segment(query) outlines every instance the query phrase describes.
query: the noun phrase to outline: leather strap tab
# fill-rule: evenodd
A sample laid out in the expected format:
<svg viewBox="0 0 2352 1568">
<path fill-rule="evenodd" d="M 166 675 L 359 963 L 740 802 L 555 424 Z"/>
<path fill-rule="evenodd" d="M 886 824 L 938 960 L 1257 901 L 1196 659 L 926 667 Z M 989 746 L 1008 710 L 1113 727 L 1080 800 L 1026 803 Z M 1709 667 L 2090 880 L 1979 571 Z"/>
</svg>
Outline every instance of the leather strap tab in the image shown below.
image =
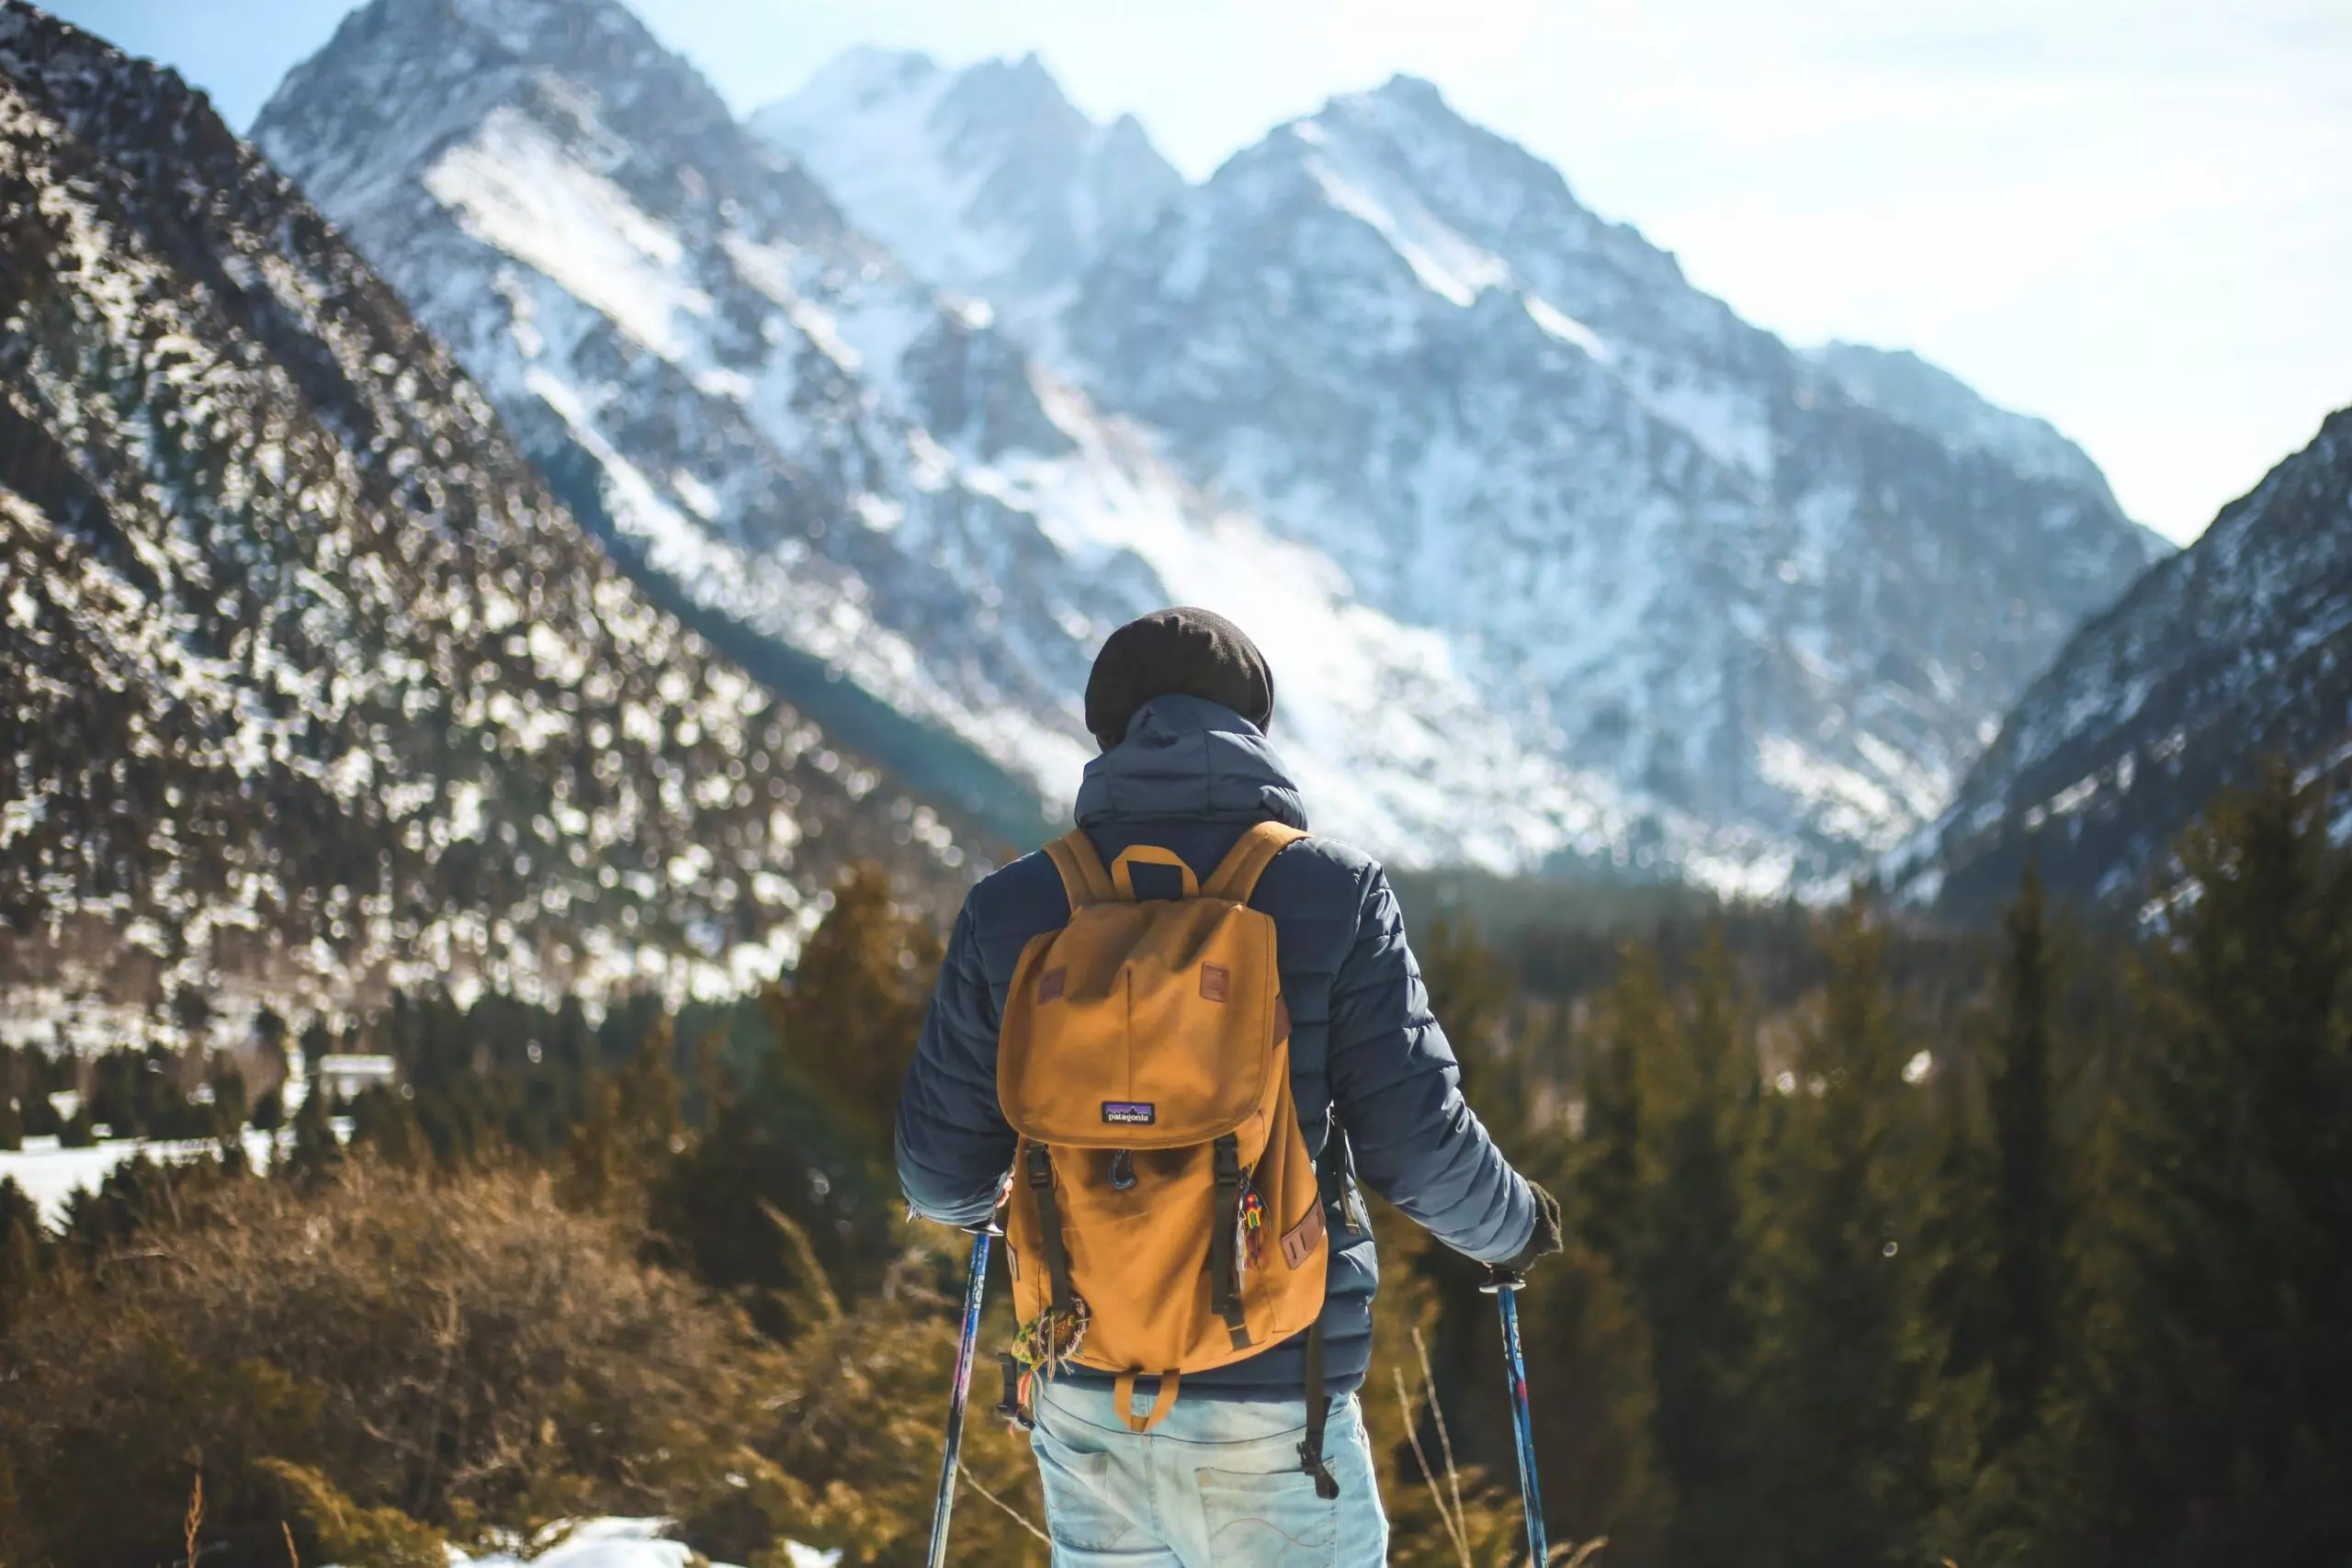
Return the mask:
<svg viewBox="0 0 2352 1568">
<path fill-rule="evenodd" d="M 1138 1433 L 1148 1432 L 1168 1416 L 1178 1397 L 1181 1374 L 1173 1370 L 1159 1373 L 1158 1393 L 1147 1416 L 1138 1416 L 1133 1413 L 1133 1396 L 1138 1373 L 1135 1371 L 1120 1372 L 1114 1382 L 1114 1405 L 1129 1430 Z"/>
<path fill-rule="evenodd" d="M 1045 851 L 1058 871 L 1072 911 L 1091 904 L 1113 902 L 1119 895 L 1089 836 L 1081 829 L 1075 830 L 1046 844 Z"/>
<path fill-rule="evenodd" d="M 1305 831 L 1273 821 L 1261 821 L 1243 833 L 1201 887 L 1202 896 L 1247 904 L 1264 869 L 1280 852 L 1299 840 L 1309 837 Z"/>
<path fill-rule="evenodd" d="M 1323 1204 L 1319 1194 L 1306 1217 L 1281 1237 L 1281 1247 L 1286 1264 L 1295 1270 L 1304 1267 L 1313 1258 L 1316 1248 L 1324 1241 L 1327 1228 Z"/>
</svg>

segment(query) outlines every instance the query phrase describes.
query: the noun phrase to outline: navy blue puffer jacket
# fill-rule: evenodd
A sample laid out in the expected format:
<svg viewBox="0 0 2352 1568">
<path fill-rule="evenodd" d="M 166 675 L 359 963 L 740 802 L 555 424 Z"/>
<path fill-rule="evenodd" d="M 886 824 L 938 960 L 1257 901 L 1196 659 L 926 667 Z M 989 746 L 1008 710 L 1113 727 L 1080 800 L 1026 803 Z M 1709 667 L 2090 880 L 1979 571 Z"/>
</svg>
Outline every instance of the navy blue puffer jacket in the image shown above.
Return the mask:
<svg viewBox="0 0 2352 1568">
<path fill-rule="evenodd" d="M 1480 1261 L 1507 1260 L 1527 1246 L 1536 1223 L 1532 1197 L 1462 1098 L 1454 1055 L 1429 1008 L 1396 899 L 1378 863 L 1330 840 L 1308 838 L 1282 852 L 1263 874 L 1250 904 L 1274 919 L 1281 981 L 1293 1022 L 1290 1054 L 1295 1096 L 1308 1148 L 1321 1155 L 1337 1110 L 1359 1179 L 1455 1248 Z M 1057 874 L 1046 855 L 1035 852 L 988 877 L 971 891 L 958 919 L 899 1109 L 895 1148 L 903 1190 L 918 1214 L 956 1224 L 986 1215 L 1014 1156 L 1015 1137 L 1001 1112 L 995 1081 L 999 1021 L 1018 956 L 1032 937 L 1067 923 L 1070 908 Z M 1150 701 L 1135 715 L 1123 742 L 1088 764 L 1076 815 L 1106 863 L 1138 841 L 1170 848 L 1204 878 L 1250 824 L 1267 818 L 1306 828 L 1303 803 L 1260 730 L 1227 708 L 1176 694 Z M 1359 1206 L 1344 1204 L 1327 1214 L 1334 1249 L 1325 1313 L 1329 1387 L 1335 1395 L 1359 1386 L 1368 1367 L 1377 1265 Z M 1227 1367 L 1186 1377 L 1183 1393 L 1245 1398 L 1298 1397 L 1304 1373 L 1303 1335 Z M 1174 896 L 1180 889 L 1173 868 L 1136 867 L 1139 896 Z"/>
</svg>

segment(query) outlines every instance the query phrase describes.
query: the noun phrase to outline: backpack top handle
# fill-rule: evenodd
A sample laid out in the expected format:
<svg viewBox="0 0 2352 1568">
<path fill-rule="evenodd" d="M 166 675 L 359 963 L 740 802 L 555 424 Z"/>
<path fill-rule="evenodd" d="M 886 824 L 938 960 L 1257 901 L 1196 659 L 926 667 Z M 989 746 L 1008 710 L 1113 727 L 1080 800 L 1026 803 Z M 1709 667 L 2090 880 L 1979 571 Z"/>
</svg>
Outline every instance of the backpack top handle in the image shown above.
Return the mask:
<svg viewBox="0 0 2352 1568">
<path fill-rule="evenodd" d="M 1142 863 L 1172 867 L 1181 874 L 1183 897 L 1193 898 L 1200 896 L 1200 885 L 1191 866 L 1172 851 L 1151 844 L 1135 844 L 1121 852 L 1113 862 L 1110 870 L 1112 881 L 1119 897 L 1127 902 L 1138 901 L 1132 879 L 1132 864 Z"/>
</svg>

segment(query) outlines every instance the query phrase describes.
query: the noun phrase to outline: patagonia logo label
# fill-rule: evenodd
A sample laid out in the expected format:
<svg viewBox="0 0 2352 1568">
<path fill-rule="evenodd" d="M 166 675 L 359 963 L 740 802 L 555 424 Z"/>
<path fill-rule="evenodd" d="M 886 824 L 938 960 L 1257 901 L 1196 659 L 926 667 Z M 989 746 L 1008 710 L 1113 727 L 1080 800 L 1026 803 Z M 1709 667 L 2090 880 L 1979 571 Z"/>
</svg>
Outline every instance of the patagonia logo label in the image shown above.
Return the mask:
<svg viewBox="0 0 2352 1568">
<path fill-rule="evenodd" d="M 1156 1104 L 1152 1102 L 1132 1102 L 1102 1101 L 1102 1116 L 1104 1122 L 1129 1125 L 1148 1125 L 1156 1122 Z"/>
</svg>

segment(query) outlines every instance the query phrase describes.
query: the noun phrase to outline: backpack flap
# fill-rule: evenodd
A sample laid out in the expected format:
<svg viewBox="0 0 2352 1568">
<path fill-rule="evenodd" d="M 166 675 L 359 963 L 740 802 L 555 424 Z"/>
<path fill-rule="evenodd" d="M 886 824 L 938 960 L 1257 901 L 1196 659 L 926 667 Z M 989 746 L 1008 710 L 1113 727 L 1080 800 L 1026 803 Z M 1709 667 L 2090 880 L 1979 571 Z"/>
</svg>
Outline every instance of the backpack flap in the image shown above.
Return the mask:
<svg viewBox="0 0 2352 1568">
<path fill-rule="evenodd" d="M 1183 903 L 1117 903 L 1082 908 L 1065 929 L 1033 939 L 1019 963 L 1007 1002 L 998 1065 L 1000 1104 L 1014 1131 L 1035 1141 L 1078 1148 L 1165 1149 L 1205 1143 L 1237 1132 L 1252 1153 L 1263 1144 L 1280 1008 L 1271 918 L 1241 906 L 1200 898 Z"/>
<path fill-rule="evenodd" d="M 1082 832 L 1051 846 L 1073 900 L 1069 925 L 1032 939 L 1017 965 L 1002 1019 L 997 1077 L 1001 1107 L 1012 1129 L 1034 1141 L 1074 1148 L 1147 1150 L 1181 1148 L 1237 1133 L 1246 1159 L 1254 1160 L 1266 1141 L 1277 1045 L 1289 1032 L 1280 997 L 1273 920 L 1235 896 L 1224 865 L 1199 892 L 1180 858 L 1156 846 L 1135 846 L 1106 873 Z M 1139 862 L 1182 868 L 1189 897 L 1136 901 L 1128 867 Z M 1249 885 L 1269 856 L 1262 829 L 1246 836 L 1228 861 L 1250 859 Z"/>
</svg>

